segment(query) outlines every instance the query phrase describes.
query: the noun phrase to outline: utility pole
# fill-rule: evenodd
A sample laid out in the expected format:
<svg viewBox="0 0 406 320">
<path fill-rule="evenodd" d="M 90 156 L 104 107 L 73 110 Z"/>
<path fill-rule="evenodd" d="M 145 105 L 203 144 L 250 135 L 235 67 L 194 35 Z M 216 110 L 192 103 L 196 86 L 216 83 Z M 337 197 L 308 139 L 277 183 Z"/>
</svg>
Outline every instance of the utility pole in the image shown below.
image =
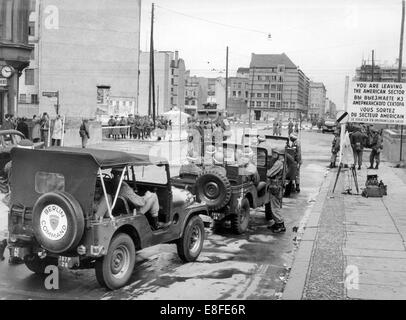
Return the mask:
<svg viewBox="0 0 406 320">
<path fill-rule="evenodd" d="M 253 94 L 254 78 L 255 76 L 255 67 L 253 67 L 253 73 L 251 85 L 251 89 L 249 103 L 249 125 L 251 129 L 252 127 L 251 113 L 252 109 L 251 105 Z"/>
<path fill-rule="evenodd" d="M 155 82 L 154 61 L 154 44 L 153 40 L 154 32 L 154 3 L 152 3 L 151 25 L 150 44 L 150 72 L 149 89 L 148 110 L 148 114 L 153 116 L 154 130 L 156 126 L 155 117 L 156 119 L 156 110 L 155 89 Z"/>
<path fill-rule="evenodd" d="M 374 82 L 374 50 L 372 50 L 372 73 L 371 82 Z"/>
<path fill-rule="evenodd" d="M 403 48 L 404 26 L 405 14 L 405 0 L 402 0 L 402 10 L 401 29 L 400 39 L 399 58 L 398 77 L 398 82 L 402 82 L 402 68 Z M 403 124 L 401 125 L 400 142 L 400 161 L 402 161 L 403 143 Z"/>
<path fill-rule="evenodd" d="M 227 45 L 226 54 L 226 80 L 225 101 L 225 110 L 227 113 L 228 107 L 228 83 L 229 65 L 229 48 Z"/>
</svg>

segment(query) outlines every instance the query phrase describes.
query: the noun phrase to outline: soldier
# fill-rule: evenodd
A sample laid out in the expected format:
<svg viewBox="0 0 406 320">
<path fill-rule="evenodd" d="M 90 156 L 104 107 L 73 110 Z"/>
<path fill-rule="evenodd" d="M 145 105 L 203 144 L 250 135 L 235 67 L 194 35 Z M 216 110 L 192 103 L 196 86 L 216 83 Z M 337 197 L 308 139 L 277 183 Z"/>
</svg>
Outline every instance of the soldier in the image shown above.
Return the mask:
<svg viewBox="0 0 406 320">
<path fill-rule="evenodd" d="M 383 148 L 383 140 L 382 136 L 377 130 L 373 129 L 372 130 L 372 142 L 371 146 L 372 150 L 370 156 L 370 165 L 369 169 L 379 169 L 380 159 L 380 154 Z M 374 159 L 376 162 L 376 164 L 375 168 L 374 167 Z"/>
<path fill-rule="evenodd" d="M 133 125 L 135 120 L 132 114 L 131 113 L 128 117 L 127 122 L 127 124 L 130 128 L 128 130 L 130 140 L 133 136 Z"/>
<path fill-rule="evenodd" d="M 301 147 L 301 145 L 296 134 L 292 133 L 290 136 L 290 140 L 292 143 L 292 148 L 296 149 L 295 150 L 295 160 L 297 163 L 297 171 L 295 179 L 295 186 L 296 192 L 300 193 L 300 168 L 302 164 Z"/>
<path fill-rule="evenodd" d="M 127 121 L 124 116 L 122 116 L 120 121 L 119 124 L 121 128 L 120 129 L 120 135 L 122 139 L 126 139 L 127 133 L 127 128 L 125 128 L 127 125 Z"/>
<path fill-rule="evenodd" d="M 283 194 L 283 190 L 282 183 L 283 179 L 284 157 L 285 149 L 272 149 L 272 157 L 276 160 L 271 168 L 267 172 L 267 176 L 270 180 L 270 197 L 271 219 L 267 222 L 269 223 L 268 228 L 272 230 L 275 233 L 279 233 L 286 232 L 286 228 L 284 224 L 284 220 L 281 214 L 281 206 Z"/>
<path fill-rule="evenodd" d="M 294 130 L 295 133 L 299 133 L 299 122 L 296 121 L 295 123 Z"/>
<path fill-rule="evenodd" d="M 113 129 L 113 136 L 115 140 L 119 139 L 120 133 L 119 123 L 120 123 L 119 117 L 117 114 L 115 117 L 115 125 Z"/>
<path fill-rule="evenodd" d="M 340 150 L 340 134 L 337 130 L 334 135 L 334 140 L 333 138 L 331 153 L 332 153 L 330 165 L 329 167 L 331 168 L 335 168 L 336 167 L 336 163 L 337 155 Z"/>
<path fill-rule="evenodd" d="M 351 145 L 353 150 L 354 162 L 354 166 L 356 166 L 358 162 L 358 170 L 361 170 L 362 164 L 363 151 L 365 146 L 366 146 L 367 138 L 366 134 L 361 132 L 362 129 L 359 127 L 355 127 L 353 132 L 350 137 Z"/>
</svg>

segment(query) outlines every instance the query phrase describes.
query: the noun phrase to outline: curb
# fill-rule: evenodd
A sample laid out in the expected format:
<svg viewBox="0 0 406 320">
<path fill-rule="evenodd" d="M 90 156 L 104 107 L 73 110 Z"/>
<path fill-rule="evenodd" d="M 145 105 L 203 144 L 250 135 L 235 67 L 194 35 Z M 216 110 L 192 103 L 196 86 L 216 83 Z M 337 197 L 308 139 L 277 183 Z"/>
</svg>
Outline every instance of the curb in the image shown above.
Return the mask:
<svg viewBox="0 0 406 320">
<path fill-rule="evenodd" d="M 288 280 L 282 295 L 282 300 L 301 300 L 302 298 L 308 272 L 310 268 L 310 263 L 314 245 L 318 231 L 318 226 L 321 213 L 327 198 L 328 193 L 331 180 L 335 175 L 330 171 L 320 187 L 314 206 L 312 207 L 307 219 L 299 229 L 297 234 L 297 238 L 300 242 L 299 247 L 296 252 L 291 270 L 288 277 Z"/>
</svg>

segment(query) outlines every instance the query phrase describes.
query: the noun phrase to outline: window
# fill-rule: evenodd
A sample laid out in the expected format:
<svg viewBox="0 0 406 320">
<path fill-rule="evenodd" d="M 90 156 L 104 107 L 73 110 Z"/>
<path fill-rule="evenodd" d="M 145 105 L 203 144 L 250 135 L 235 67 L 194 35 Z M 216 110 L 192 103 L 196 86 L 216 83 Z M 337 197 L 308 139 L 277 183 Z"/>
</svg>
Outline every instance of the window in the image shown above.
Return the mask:
<svg viewBox="0 0 406 320">
<path fill-rule="evenodd" d="M 269 90 L 270 86 L 269 84 L 265 84 L 264 87 L 265 90 Z"/>
<path fill-rule="evenodd" d="M 192 106 L 195 106 L 196 105 L 196 101 L 194 100 L 192 100 L 191 103 Z"/>
<path fill-rule="evenodd" d="M 289 103 L 287 102 L 283 102 L 283 108 L 288 108 L 289 107 Z"/>
<path fill-rule="evenodd" d="M 251 96 L 252 99 L 255 95 L 254 94 L 254 93 L 251 92 L 250 96 Z"/>
<path fill-rule="evenodd" d="M 271 98 L 275 98 L 276 96 L 276 94 L 275 93 L 271 93 L 270 96 Z"/>
<path fill-rule="evenodd" d="M 28 33 L 29 36 L 35 36 L 35 23 L 33 22 L 29 22 Z"/>
<path fill-rule="evenodd" d="M 65 180 L 63 175 L 61 174 L 55 173 L 41 172 L 37 172 L 35 176 L 35 191 L 40 194 L 43 194 L 56 191 L 64 191 L 65 189 Z"/>
<path fill-rule="evenodd" d="M 291 108 L 294 109 L 295 107 L 295 102 L 291 102 Z"/>
<path fill-rule="evenodd" d="M 276 107 L 279 108 L 281 107 L 281 103 L 280 102 L 276 102 Z"/>
<path fill-rule="evenodd" d="M 270 108 L 275 108 L 275 102 L 271 101 L 270 104 Z"/>
<path fill-rule="evenodd" d="M 249 96 L 248 92 L 246 90 L 245 95 L 245 97 L 248 98 Z"/>
<path fill-rule="evenodd" d="M 139 166 L 133 167 L 135 173 L 136 181 L 143 182 L 158 184 L 165 185 L 167 184 L 167 176 L 166 167 L 164 166 L 151 165 L 147 166 Z"/>
<path fill-rule="evenodd" d="M 25 72 L 25 85 L 34 85 L 34 69 L 26 69 Z"/>
<path fill-rule="evenodd" d="M 277 86 L 276 88 L 276 85 L 272 84 L 274 85 L 271 85 L 271 90 L 276 90 Z"/>
<path fill-rule="evenodd" d="M 174 83 L 174 78 L 171 78 L 171 85 L 174 85 L 175 81 Z"/>
<path fill-rule="evenodd" d="M 38 95 L 36 94 L 32 94 L 31 97 L 31 104 L 39 104 Z"/>
<path fill-rule="evenodd" d="M 237 94 L 238 97 L 241 97 L 241 91 L 238 91 Z"/>
<path fill-rule="evenodd" d="M 251 100 L 250 105 L 252 108 L 255 104 L 255 102 L 253 101 L 252 102 Z"/>
<path fill-rule="evenodd" d="M 257 101 L 256 104 L 257 107 L 261 107 L 261 101 Z"/>
<path fill-rule="evenodd" d="M 97 86 L 97 104 L 107 104 L 109 99 L 110 99 L 110 86 Z"/>
<path fill-rule="evenodd" d="M 264 93 L 264 98 L 268 98 L 269 96 L 269 94 L 268 93 Z"/>
<path fill-rule="evenodd" d="M 232 95 L 234 96 L 232 97 L 236 97 L 237 93 L 236 95 L 236 91 L 233 91 Z"/>
<path fill-rule="evenodd" d="M 189 105 L 189 100 L 187 99 L 185 99 L 185 105 Z"/>
<path fill-rule="evenodd" d="M 20 94 L 19 102 L 22 103 L 26 103 L 26 94 Z"/>
<path fill-rule="evenodd" d="M 261 93 L 257 93 L 257 97 L 260 98 L 262 97 L 262 94 Z"/>
</svg>

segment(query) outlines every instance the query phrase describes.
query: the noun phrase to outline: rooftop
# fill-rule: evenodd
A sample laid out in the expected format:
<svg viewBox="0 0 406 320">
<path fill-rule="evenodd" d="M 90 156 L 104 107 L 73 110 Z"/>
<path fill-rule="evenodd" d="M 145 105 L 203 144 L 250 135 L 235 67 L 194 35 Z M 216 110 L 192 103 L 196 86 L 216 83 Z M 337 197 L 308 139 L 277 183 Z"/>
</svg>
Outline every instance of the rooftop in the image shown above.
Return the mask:
<svg viewBox="0 0 406 320">
<path fill-rule="evenodd" d="M 263 68 L 276 67 L 279 65 L 284 65 L 286 69 L 287 68 L 292 68 L 296 69 L 297 67 L 289 58 L 285 53 L 279 54 L 254 54 L 253 52 L 251 59 L 250 68 Z"/>
</svg>

